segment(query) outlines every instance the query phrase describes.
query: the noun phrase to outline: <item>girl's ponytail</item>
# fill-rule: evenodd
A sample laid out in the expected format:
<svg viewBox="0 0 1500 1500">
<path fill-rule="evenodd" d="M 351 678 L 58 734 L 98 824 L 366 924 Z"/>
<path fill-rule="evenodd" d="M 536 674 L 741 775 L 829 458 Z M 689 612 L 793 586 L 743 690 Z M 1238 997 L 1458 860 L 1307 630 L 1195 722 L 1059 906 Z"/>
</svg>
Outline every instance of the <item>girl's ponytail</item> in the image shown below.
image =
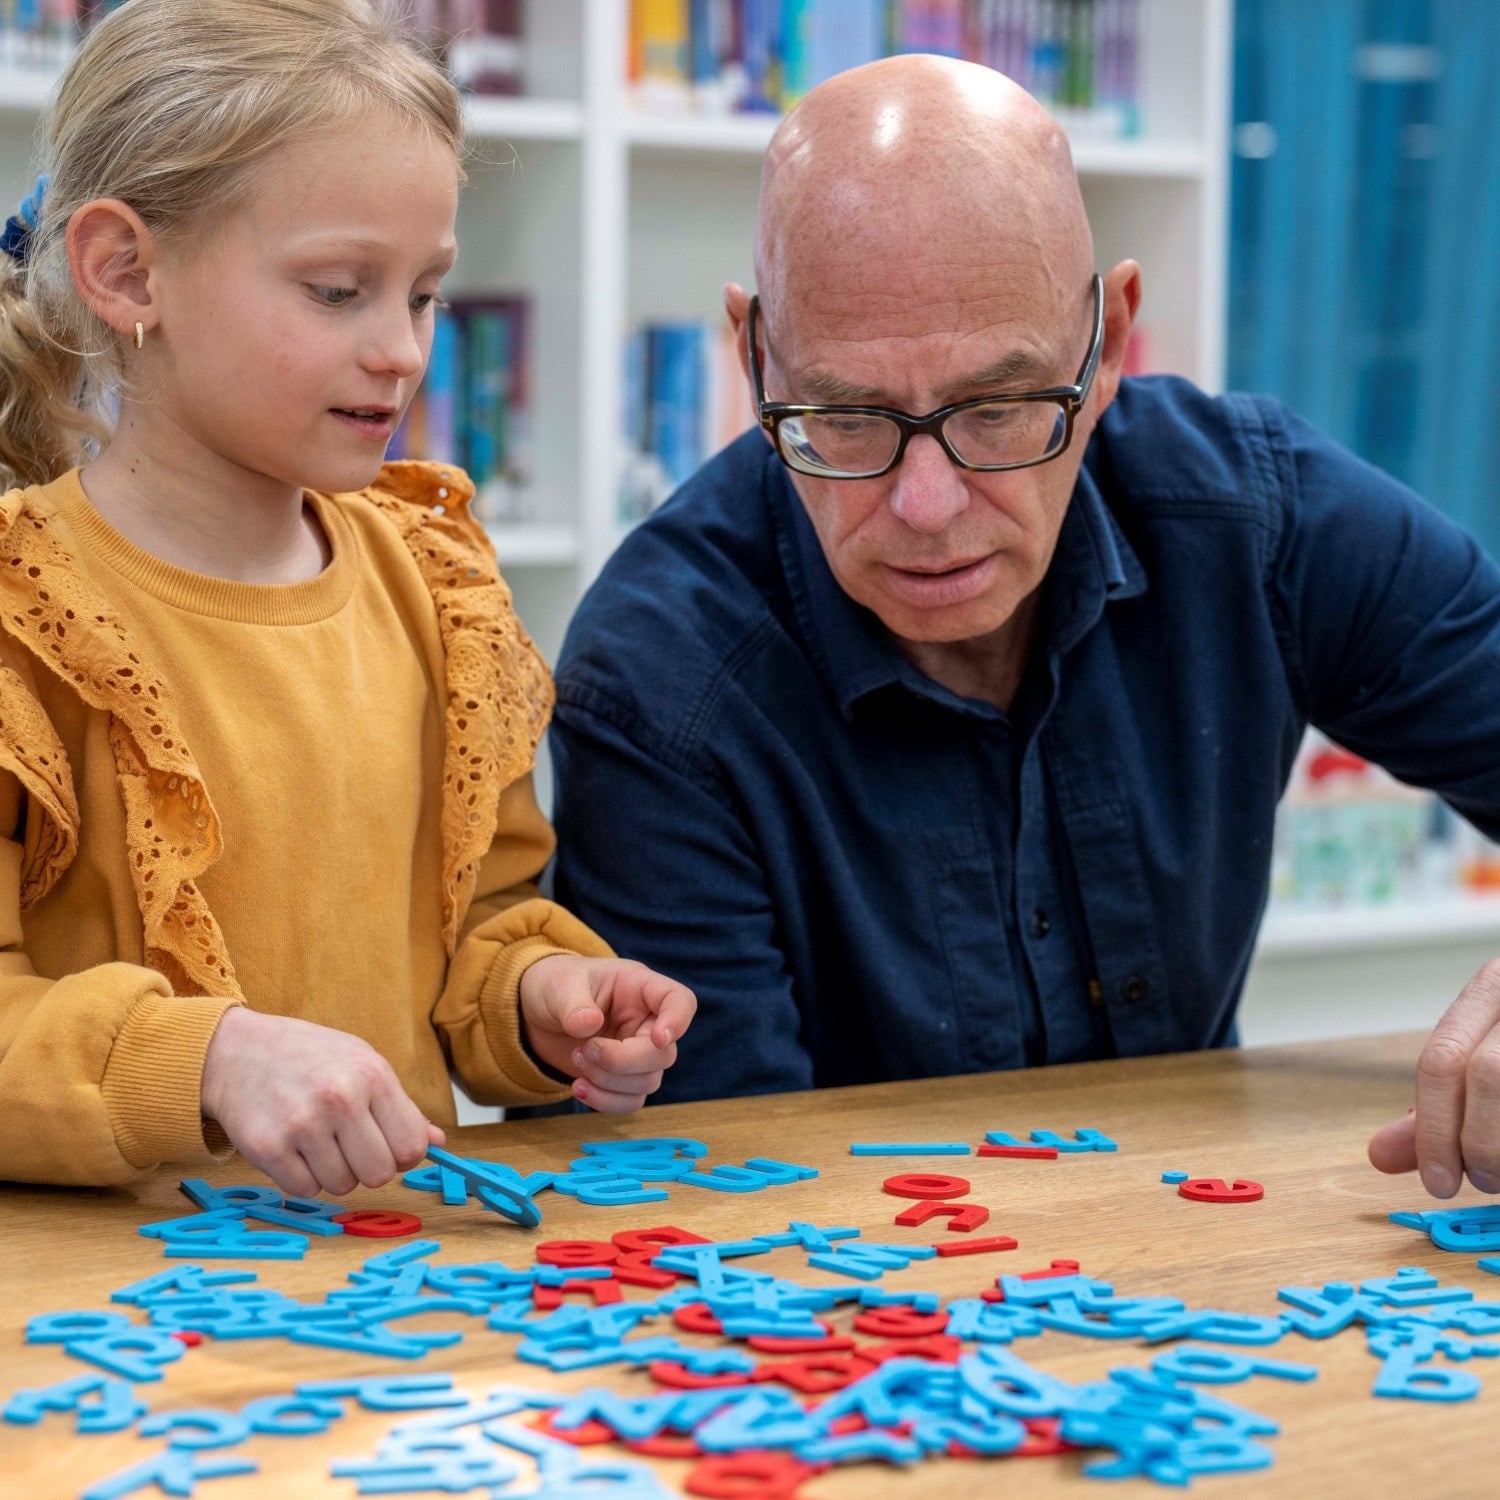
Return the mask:
<svg viewBox="0 0 1500 1500">
<path fill-rule="evenodd" d="M 83 355 L 47 328 L 44 311 L 31 300 L 28 290 L 29 251 L 36 240 L 45 205 L 45 177 L 0 233 L 0 492 L 13 487 L 47 482 L 82 460 L 87 443 L 101 441 L 107 433 L 103 421 L 86 409 L 83 387 L 86 368 Z"/>
</svg>

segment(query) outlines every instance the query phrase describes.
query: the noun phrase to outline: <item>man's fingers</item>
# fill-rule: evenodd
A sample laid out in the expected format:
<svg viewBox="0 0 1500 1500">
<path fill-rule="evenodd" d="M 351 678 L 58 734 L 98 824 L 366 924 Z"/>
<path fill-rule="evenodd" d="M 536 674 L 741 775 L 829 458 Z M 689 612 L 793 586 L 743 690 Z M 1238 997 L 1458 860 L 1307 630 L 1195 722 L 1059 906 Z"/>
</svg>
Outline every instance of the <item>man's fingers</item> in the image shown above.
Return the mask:
<svg viewBox="0 0 1500 1500">
<path fill-rule="evenodd" d="M 586 1078 L 578 1078 L 574 1083 L 572 1091 L 574 1096 L 590 1108 L 600 1112 L 623 1113 L 637 1111 L 645 1102 L 644 1094 L 622 1093 L 599 1088 Z"/>
<path fill-rule="evenodd" d="M 1500 1018 L 1500 961 L 1485 966 L 1465 988 L 1445 1014 L 1422 1051 L 1417 1068 L 1416 1155 L 1425 1188 L 1436 1197 L 1450 1198 L 1461 1184 L 1464 1167 L 1461 1149 L 1464 1124 L 1466 1084 L 1470 1061 Z"/>
<path fill-rule="evenodd" d="M 1368 1149 L 1369 1160 L 1378 1170 L 1388 1173 L 1403 1173 L 1415 1170 L 1417 1164 L 1416 1141 L 1416 1119 L 1414 1109 L 1403 1117 L 1384 1126 L 1372 1137 Z"/>
<path fill-rule="evenodd" d="M 1500 1192 L 1500 1033 L 1492 1031 L 1470 1057 L 1465 1082 L 1465 1099 L 1461 1138 L 1461 1149 L 1464 1169 L 1473 1185 L 1481 1191 L 1489 1193 Z"/>
</svg>

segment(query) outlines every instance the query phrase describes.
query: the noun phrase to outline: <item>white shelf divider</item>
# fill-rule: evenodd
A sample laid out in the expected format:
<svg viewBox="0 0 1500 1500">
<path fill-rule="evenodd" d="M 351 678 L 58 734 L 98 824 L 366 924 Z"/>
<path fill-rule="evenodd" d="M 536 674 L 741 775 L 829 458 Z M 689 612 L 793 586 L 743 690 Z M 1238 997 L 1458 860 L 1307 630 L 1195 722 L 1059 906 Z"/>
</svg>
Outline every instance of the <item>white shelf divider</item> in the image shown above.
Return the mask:
<svg viewBox="0 0 1500 1500">
<path fill-rule="evenodd" d="M 11 113 L 36 114 L 46 105 L 58 80 L 58 74 L 49 70 L 9 68 L 0 70 L 0 112 Z"/>
<path fill-rule="evenodd" d="M 1500 957 L 1500 895 L 1454 894 L 1443 898 L 1326 910 L 1270 907 L 1256 947 L 1258 961 L 1322 954 L 1435 945 L 1470 938 L 1495 938 Z"/>
<path fill-rule="evenodd" d="M 584 115 L 581 104 L 571 100 L 470 96 L 465 99 L 465 126 L 469 138 L 476 141 L 534 140 L 542 141 L 576 141 L 582 136 Z"/>
<path fill-rule="evenodd" d="M 625 136 L 632 149 L 760 156 L 764 152 L 783 117 L 769 114 L 654 113 L 634 108 L 627 113 Z M 1115 140 L 1084 135 L 1071 140 L 1075 165 L 1080 175 L 1153 177 L 1198 179 L 1210 171 L 1210 161 L 1200 142 L 1188 139 L 1131 138 Z"/>
<path fill-rule="evenodd" d="M 495 548 L 501 572 L 527 567 L 573 566 L 578 560 L 582 549 L 577 526 L 565 524 L 496 522 L 488 525 L 486 531 Z"/>
</svg>

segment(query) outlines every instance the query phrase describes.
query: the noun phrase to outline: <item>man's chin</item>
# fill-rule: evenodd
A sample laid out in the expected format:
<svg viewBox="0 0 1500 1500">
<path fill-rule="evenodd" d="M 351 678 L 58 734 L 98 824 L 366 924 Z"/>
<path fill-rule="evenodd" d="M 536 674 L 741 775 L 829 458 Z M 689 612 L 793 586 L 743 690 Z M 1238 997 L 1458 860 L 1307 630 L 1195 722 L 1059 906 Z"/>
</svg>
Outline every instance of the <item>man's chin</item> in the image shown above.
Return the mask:
<svg viewBox="0 0 1500 1500">
<path fill-rule="evenodd" d="M 917 610 L 888 603 L 885 607 L 871 606 L 886 629 L 898 639 L 915 644 L 933 645 L 954 644 L 981 639 L 1000 631 L 1014 615 L 1018 601 L 1006 600 L 927 610 Z"/>
</svg>

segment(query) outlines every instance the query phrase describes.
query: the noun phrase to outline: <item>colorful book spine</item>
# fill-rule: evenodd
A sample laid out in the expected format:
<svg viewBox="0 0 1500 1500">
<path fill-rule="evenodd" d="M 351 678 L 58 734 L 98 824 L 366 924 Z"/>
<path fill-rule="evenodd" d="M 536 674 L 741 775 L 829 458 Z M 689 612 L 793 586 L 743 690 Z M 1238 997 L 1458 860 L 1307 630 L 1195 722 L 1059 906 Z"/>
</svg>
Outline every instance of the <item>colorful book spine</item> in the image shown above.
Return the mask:
<svg viewBox="0 0 1500 1500">
<path fill-rule="evenodd" d="M 388 457 L 450 462 L 464 467 L 476 484 L 475 512 L 488 521 L 513 517 L 519 509 L 518 496 L 532 472 L 531 421 L 530 309 L 526 299 L 511 297 L 458 299 L 452 308 L 438 311 L 427 371 L 388 452 Z"/>
<path fill-rule="evenodd" d="M 624 345 L 624 401 L 618 511 L 620 522 L 631 525 L 654 509 L 712 455 L 752 425 L 753 416 L 732 330 L 720 322 L 672 322 L 647 325 L 631 333 Z"/>
<path fill-rule="evenodd" d="M 433 343 L 423 387 L 425 396 L 425 423 L 422 448 L 410 455 L 425 457 L 434 461 L 459 464 L 462 460 L 457 440 L 456 413 L 461 374 L 461 355 L 459 325 L 450 309 L 439 309 L 435 319 Z"/>
<path fill-rule="evenodd" d="M 689 22 L 689 0 L 633 0 L 632 10 L 634 66 L 639 69 L 637 86 L 643 105 L 657 109 L 684 109 L 691 101 Z"/>
<path fill-rule="evenodd" d="M 776 114 L 792 107 L 811 89 L 836 74 L 889 54 L 926 53 L 963 58 L 1006 73 L 1059 115 L 1070 132 L 1109 136 L 1135 134 L 1139 128 L 1137 63 L 1139 0 L 634 0 L 629 73 L 641 105 L 679 109 L 686 100 L 704 112 L 746 111 Z"/>
<path fill-rule="evenodd" d="M 474 18 L 474 26 L 455 35 L 447 50 L 448 69 L 460 88 L 480 95 L 515 96 L 523 91 L 523 70 L 522 19 L 520 0 L 483 0 Z"/>
<path fill-rule="evenodd" d="M 743 0 L 740 12 L 741 28 L 741 52 L 745 77 L 745 87 L 741 108 L 747 111 L 777 113 L 782 110 L 781 10 L 782 0 Z"/>
</svg>

